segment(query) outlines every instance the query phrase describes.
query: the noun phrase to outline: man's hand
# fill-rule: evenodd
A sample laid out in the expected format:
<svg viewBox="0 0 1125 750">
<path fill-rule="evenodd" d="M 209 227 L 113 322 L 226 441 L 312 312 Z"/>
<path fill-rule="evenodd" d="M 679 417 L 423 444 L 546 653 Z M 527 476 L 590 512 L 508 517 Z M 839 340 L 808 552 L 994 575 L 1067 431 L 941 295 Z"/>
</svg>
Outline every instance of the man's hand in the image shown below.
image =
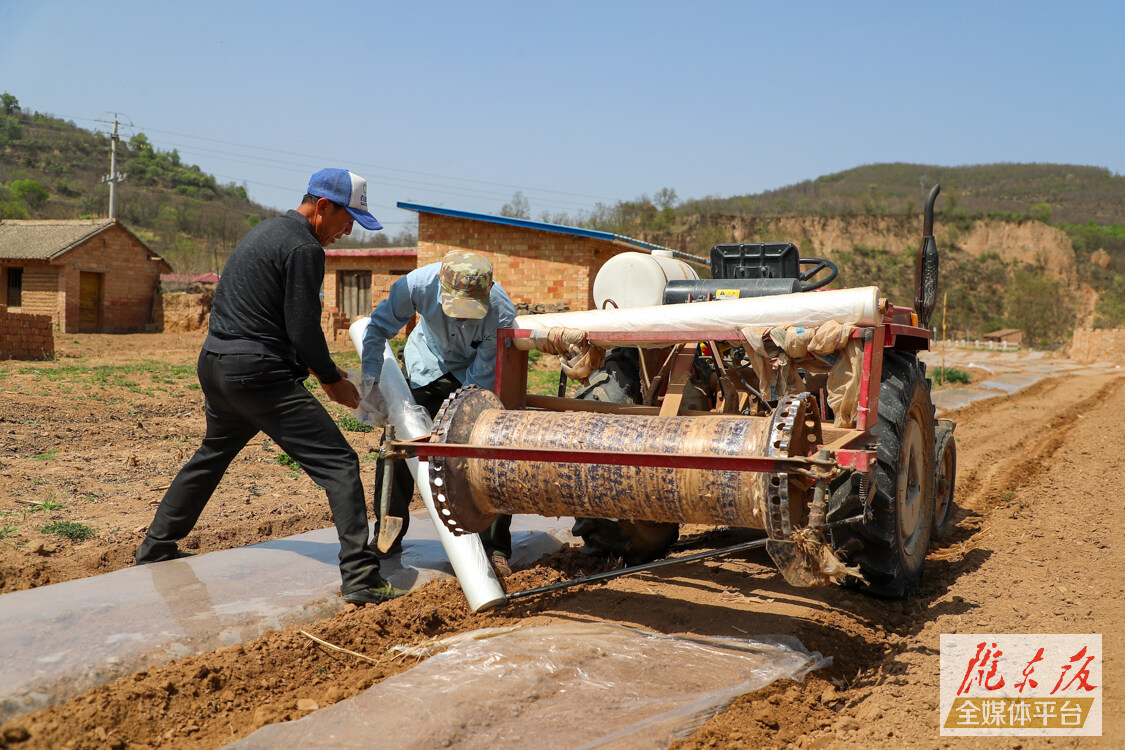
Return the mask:
<svg viewBox="0 0 1125 750">
<path fill-rule="evenodd" d="M 341 380 L 331 384 L 321 384 L 326 393 L 331 400 L 344 406 L 355 409 L 360 403 L 360 395 L 358 390 L 354 384 L 349 380 L 345 371 L 338 367 L 337 370 L 341 376 Z"/>
<path fill-rule="evenodd" d="M 384 419 L 387 417 L 387 405 L 384 397 L 380 389 L 378 381 L 366 378 L 363 380 L 363 388 L 358 407 L 359 411 L 375 414 Z"/>
</svg>

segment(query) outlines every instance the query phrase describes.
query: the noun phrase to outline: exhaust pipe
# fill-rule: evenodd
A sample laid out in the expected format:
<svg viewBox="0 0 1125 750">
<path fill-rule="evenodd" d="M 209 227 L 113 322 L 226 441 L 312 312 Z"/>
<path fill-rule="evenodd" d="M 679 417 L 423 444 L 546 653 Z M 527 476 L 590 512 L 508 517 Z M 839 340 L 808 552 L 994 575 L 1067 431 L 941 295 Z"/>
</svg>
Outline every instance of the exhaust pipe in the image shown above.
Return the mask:
<svg viewBox="0 0 1125 750">
<path fill-rule="evenodd" d="M 923 328 L 929 328 L 929 321 L 936 303 L 936 295 L 938 280 L 938 250 L 933 233 L 933 221 L 934 205 L 940 190 L 940 184 L 935 184 L 927 197 L 924 209 L 924 222 L 922 243 L 916 256 L 914 276 L 914 310 L 918 317 L 918 325 Z"/>
</svg>

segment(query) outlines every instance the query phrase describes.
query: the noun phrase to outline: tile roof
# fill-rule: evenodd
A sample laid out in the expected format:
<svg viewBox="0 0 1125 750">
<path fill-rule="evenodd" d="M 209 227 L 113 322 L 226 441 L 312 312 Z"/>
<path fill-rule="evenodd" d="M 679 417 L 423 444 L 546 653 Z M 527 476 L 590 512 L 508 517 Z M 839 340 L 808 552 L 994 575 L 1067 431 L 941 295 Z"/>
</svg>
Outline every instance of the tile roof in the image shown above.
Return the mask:
<svg viewBox="0 0 1125 750">
<path fill-rule="evenodd" d="M 89 220 L 0 220 L 0 259 L 52 260 L 87 239 L 103 231 L 118 222 L 108 219 Z"/>
</svg>

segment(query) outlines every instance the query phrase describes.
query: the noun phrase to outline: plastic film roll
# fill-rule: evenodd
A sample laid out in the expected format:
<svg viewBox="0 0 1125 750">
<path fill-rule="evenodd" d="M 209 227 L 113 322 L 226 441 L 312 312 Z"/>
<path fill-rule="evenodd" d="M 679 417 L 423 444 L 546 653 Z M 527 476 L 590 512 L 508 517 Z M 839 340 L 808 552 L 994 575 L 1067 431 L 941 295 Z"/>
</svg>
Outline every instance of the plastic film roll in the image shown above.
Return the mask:
<svg viewBox="0 0 1125 750">
<path fill-rule="evenodd" d="M 609 335 L 598 335 L 603 332 L 643 333 L 657 331 L 664 335 L 703 329 L 736 330 L 746 326 L 817 326 L 829 321 L 860 326 L 874 326 L 881 318 L 878 287 L 870 286 L 860 288 L 683 304 L 517 316 L 515 327 L 522 329 L 547 330 L 556 327 L 580 329 L 590 332 L 590 342 L 604 349 L 620 346 L 658 347 L 667 345 L 666 340 L 616 340 Z M 516 338 L 513 343 L 521 349 L 534 349 L 534 338 Z"/>
<path fill-rule="evenodd" d="M 465 595 L 471 610 L 475 612 L 504 603 L 506 597 L 477 535 L 453 535 L 441 521 L 432 498 L 427 464 L 411 457 L 406 462 L 432 521 L 437 529 L 439 539 Z M 388 406 L 387 421 L 394 425 L 398 439 L 413 439 L 430 433 L 432 426 L 424 409 L 415 403 L 409 387 L 388 343 L 384 350 L 384 362 L 379 386 Z M 363 338 L 370 318 L 364 317 L 351 324 L 349 333 L 358 353 L 363 355 Z"/>
</svg>

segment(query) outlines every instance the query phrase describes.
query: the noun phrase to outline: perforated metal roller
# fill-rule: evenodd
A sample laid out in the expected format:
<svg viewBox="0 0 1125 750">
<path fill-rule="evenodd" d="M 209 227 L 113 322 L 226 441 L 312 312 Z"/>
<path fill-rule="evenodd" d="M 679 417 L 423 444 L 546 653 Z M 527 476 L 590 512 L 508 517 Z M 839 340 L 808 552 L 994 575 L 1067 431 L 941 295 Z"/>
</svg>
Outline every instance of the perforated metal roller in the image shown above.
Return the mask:
<svg viewBox="0 0 1125 750">
<path fill-rule="evenodd" d="M 790 482 L 777 474 L 715 469 L 512 460 L 458 457 L 432 460 L 430 475 L 433 494 L 447 527 L 458 533 L 481 532 L 501 513 L 647 520 L 763 528 L 767 497 L 773 496 L 776 508 L 778 482 Z M 622 455 L 655 454 L 690 456 L 791 456 L 790 445 L 767 445 L 780 434 L 790 435 L 794 414 L 784 411 L 770 417 L 696 416 L 665 417 L 579 412 L 505 410 L 494 393 L 468 387 L 453 394 L 438 413 L 431 442 L 484 446 L 615 452 Z M 804 456 L 811 446 L 803 439 L 792 443 Z"/>
</svg>

